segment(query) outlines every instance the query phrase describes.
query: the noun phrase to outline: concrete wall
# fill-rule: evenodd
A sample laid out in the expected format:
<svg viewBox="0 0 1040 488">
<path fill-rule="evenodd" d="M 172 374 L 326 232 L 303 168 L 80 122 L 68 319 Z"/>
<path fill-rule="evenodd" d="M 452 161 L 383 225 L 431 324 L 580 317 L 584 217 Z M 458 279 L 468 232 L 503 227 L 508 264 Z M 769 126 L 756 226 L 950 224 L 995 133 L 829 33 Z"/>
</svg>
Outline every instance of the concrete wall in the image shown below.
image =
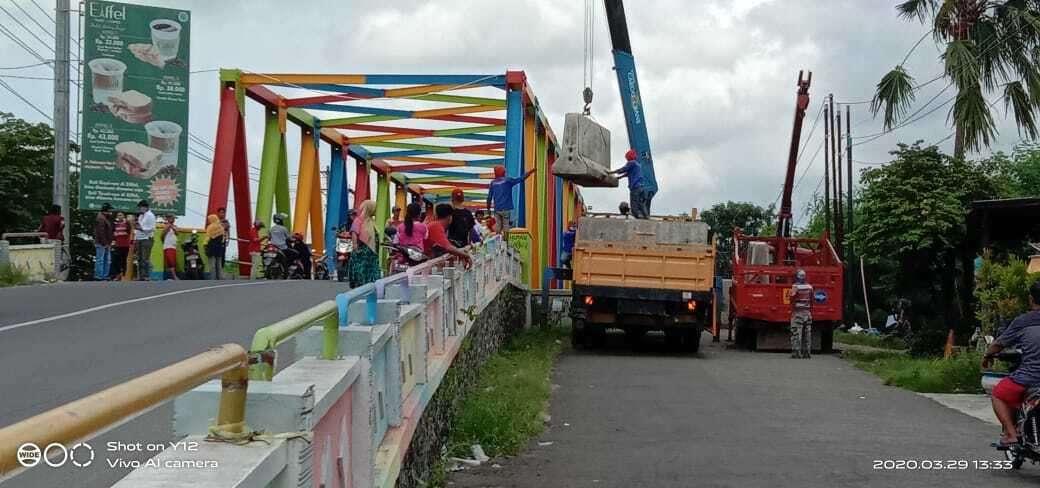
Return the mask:
<svg viewBox="0 0 1040 488">
<path fill-rule="evenodd" d="M 49 240 L 45 243 L 29 244 L 13 244 L 5 240 L 0 240 L 0 266 L 10 265 L 27 273 L 30 281 L 42 281 L 54 279 L 58 276 L 57 264 L 60 260 L 60 241 Z"/>
<path fill-rule="evenodd" d="M 433 470 L 438 464 L 465 392 L 475 384 L 479 367 L 504 344 L 513 334 L 524 326 L 524 315 L 518 312 L 524 310 L 526 293 L 516 288 L 508 288 L 499 294 L 478 317 L 449 370 L 424 411 L 418 425 L 403 463 L 397 485 L 402 488 L 421 487 L 429 480 Z"/>
</svg>

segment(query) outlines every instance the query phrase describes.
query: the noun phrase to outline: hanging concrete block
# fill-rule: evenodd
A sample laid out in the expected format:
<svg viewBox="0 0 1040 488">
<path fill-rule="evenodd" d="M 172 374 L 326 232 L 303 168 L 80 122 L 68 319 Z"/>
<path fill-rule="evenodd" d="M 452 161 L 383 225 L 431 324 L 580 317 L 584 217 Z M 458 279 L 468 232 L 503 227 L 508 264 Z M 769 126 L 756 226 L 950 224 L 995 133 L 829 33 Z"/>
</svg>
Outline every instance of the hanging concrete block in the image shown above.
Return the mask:
<svg viewBox="0 0 1040 488">
<path fill-rule="evenodd" d="M 586 187 L 618 187 L 618 179 L 610 173 L 610 131 L 587 116 L 577 113 L 568 113 L 565 118 L 565 125 L 560 157 L 552 164 L 552 174 Z"/>
</svg>

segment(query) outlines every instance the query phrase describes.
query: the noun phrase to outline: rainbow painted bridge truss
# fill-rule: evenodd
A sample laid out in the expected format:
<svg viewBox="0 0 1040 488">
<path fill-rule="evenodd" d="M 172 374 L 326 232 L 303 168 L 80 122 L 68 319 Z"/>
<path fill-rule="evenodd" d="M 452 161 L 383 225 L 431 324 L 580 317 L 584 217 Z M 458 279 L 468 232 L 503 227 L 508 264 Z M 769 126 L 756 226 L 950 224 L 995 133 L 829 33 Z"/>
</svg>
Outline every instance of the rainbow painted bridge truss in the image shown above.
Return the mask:
<svg viewBox="0 0 1040 488">
<path fill-rule="evenodd" d="M 550 169 L 558 154 L 556 138 L 522 70 L 498 75 L 387 75 L 265 74 L 226 69 L 221 71 L 221 98 L 214 160 L 207 214 L 227 204 L 232 183 L 238 235 L 246 235 L 252 220 L 245 129 L 245 101 L 258 101 L 265 109 L 265 124 L 255 216 L 268 226 L 275 211 L 291 215 L 291 230 L 309 236 L 315 251 L 322 253 L 335 236 L 335 230 L 346 222 L 349 209 L 373 197 L 371 178 L 374 174 L 378 223 L 388 219 L 392 202 L 403 210 L 409 198 L 446 203 L 454 189 L 462 189 L 468 205 L 483 209 L 494 166 L 503 164 L 509 176 L 519 176 L 534 168 L 535 174 L 514 190 L 513 222 L 521 239 L 531 236 L 525 254 L 530 285 L 537 288 L 546 266 L 557 266 L 565 224 L 580 214 L 582 201 L 578 187 L 552 175 Z M 295 201 L 291 203 L 286 137 L 298 133 L 301 140 L 295 188 Z M 331 152 L 328 166 L 323 168 L 318 155 L 323 149 Z M 348 164 L 355 168 L 353 185 L 348 180 Z M 247 244 L 240 241 L 239 255 L 248 255 Z"/>
</svg>

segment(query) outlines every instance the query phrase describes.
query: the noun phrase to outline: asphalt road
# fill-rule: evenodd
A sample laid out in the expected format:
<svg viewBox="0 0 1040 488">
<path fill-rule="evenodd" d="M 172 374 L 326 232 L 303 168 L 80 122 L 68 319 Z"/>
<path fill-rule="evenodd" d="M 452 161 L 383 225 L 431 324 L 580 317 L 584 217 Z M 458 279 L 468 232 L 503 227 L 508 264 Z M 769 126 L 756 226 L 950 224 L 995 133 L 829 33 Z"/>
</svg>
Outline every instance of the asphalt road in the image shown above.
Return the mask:
<svg viewBox="0 0 1040 488">
<path fill-rule="evenodd" d="M 978 461 L 1003 459 L 988 446 L 997 434 L 995 427 L 910 392 L 882 385 L 878 379 L 833 356 L 817 356 L 810 360 L 791 360 L 784 354 L 736 351 L 709 344 L 707 335 L 698 357 L 673 355 L 656 350 L 634 352 L 617 344 L 602 350 L 565 352 L 554 372 L 550 427 L 517 458 L 497 459 L 476 469 L 451 474 L 452 487 L 767 487 L 868 487 L 878 486 L 923 487 L 1036 486 L 1040 479 L 1040 466 L 1026 466 L 1021 472 L 985 470 Z M 968 469 L 903 470 L 875 469 L 875 460 L 952 461 L 967 461 Z"/>
<path fill-rule="evenodd" d="M 297 281 L 196 281 L 168 282 L 134 283 L 73 283 L 0 289 L 0 371 L 0 426 L 13 423 L 206 350 L 215 345 L 233 342 L 248 346 L 257 328 L 285 318 L 345 290 L 345 286 L 335 282 Z M 108 486 L 127 472 L 103 466 L 101 457 L 90 470 L 48 469 L 41 465 L 1 486 Z M 173 440 L 170 404 L 164 404 L 92 441 L 98 447 L 110 440 L 158 442 Z M 281 350 L 279 360 L 285 365 L 292 360 Z"/>
</svg>

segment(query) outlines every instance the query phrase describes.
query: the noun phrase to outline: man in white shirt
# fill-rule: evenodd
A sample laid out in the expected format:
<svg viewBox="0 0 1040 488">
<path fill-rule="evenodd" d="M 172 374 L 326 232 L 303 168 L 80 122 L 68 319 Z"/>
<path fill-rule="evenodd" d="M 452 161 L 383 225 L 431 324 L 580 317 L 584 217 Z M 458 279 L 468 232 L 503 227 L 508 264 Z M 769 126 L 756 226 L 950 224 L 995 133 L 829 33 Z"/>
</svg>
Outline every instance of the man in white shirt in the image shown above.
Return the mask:
<svg viewBox="0 0 1040 488">
<path fill-rule="evenodd" d="M 137 279 L 141 281 L 148 281 L 151 271 L 151 263 L 150 258 L 154 240 L 153 239 L 156 226 L 156 216 L 151 212 L 148 201 L 142 199 L 138 204 L 140 214 L 136 220 L 135 227 L 134 242 L 137 265 Z"/>
</svg>

